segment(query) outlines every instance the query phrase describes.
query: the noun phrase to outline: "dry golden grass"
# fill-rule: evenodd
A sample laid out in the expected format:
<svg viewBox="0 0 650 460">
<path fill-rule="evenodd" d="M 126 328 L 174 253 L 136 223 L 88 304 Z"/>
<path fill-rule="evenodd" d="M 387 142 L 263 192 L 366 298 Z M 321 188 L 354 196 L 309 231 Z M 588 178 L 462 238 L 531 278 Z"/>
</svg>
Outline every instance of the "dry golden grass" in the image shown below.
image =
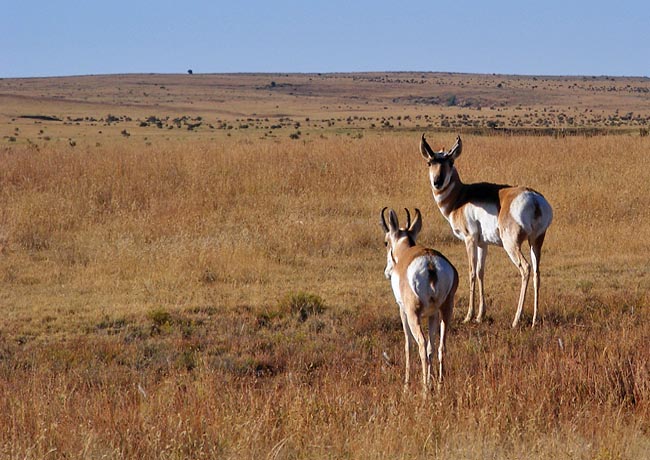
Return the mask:
<svg viewBox="0 0 650 460">
<path fill-rule="evenodd" d="M 647 165 L 650 139 L 631 136 L 556 138 L 467 136 L 458 167 L 465 182 L 484 180 L 528 185 L 544 193 L 556 211 L 542 257 L 541 326 L 530 331 L 530 298 L 521 328 L 510 330 L 520 279 L 501 248 L 491 248 L 487 269 L 488 321 L 480 325 L 460 325 L 467 300 L 464 246 L 454 238 L 432 201 L 416 134 L 369 134 L 360 139 L 333 136 L 307 141 L 272 141 L 243 136 L 215 140 L 173 140 L 140 147 L 119 137 L 104 145 L 13 145 L 0 149 L 0 393 L 0 456 L 4 458 L 500 458 L 643 459 L 650 450 L 650 313 L 648 307 L 650 232 Z M 403 335 L 389 285 L 383 278 L 384 251 L 377 217 L 382 206 L 421 208 L 425 220 L 421 241 L 443 251 L 463 274 L 448 351 L 449 374 L 443 388 L 426 401 L 402 391 Z M 431 136 L 433 146 L 451 142 L 453 135 Z"/>
</svg>

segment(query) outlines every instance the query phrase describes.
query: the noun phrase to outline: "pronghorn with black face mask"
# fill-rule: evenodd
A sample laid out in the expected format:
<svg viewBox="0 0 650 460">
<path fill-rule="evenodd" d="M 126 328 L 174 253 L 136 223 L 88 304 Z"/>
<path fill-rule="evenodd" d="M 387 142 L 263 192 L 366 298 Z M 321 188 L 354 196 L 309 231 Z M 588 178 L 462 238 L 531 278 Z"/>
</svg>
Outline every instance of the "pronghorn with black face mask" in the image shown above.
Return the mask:
<svg viewBox="0 0 650 460">
<path fill-rule="evenodd" d="M 453 163 L 461 155 L 462 143 L 459 135 L 450 151 L 433 151 L 422 134 L 420 150 L 428 165 L 430 182 L 434 199 L 456 236 L 465 242 L 469 263 L 470 295 L 468 312 L 463 322 L 469 322 L 473 316 L 475 283 L 478 278 L 479 304 L 477 323 L 483 319 L 485 311 L 484 286 L 483 282 L 487 249 L 490 244 L 503 247 L 521 275 L 521 286 L 518 304 L 512 327 L 517 326 L 521 316 L 529 279 L 531 266 L 522 253 L 521 244 L 528 240 L 533 272 L 534 296 L 533 327 L 535 324 L 538 312 L 540 277 L 539 268 L 542 247 L 546 232 L 551 223 L 553 215 L 551 206 L 541 194 L 529 188 L 487 183 L 463 184 Z"/>
<path fill-rule="evenodd" d="M 391 281 L 391 286 L 399 309 L 405 337 L 405 391 L 408 386 L 410 369 L 409 360 L 410 336 L 417 342 L 422 368 L 422 382 L 425 395 L 431 384 L 431 368 L 433 356 L 433 345 L 437 328 L 440 334 L 438 352 L 439 367 L 438 382 L 443 383 L 443 362 L 447 330 L 451 324 L 455 294 L 458 284 L 458 274 L 453 265 L 439 252 L 416 244 L 416 239 L 422 227 L 422 218 L 419 210 L 415 208 L 415 218 L 411 224 L 409 209 L 406 209 L 407 223 L 405 228 L 400 228 L 396 214 L 391 208 L 387 224 L 384 214 L 387 208 L 383 208 L 381 214 L 381 226 L 385 233 L 385 243 L 387 251 L 387 262 L 384 275 Z M 422 324 L 424 319 L 428 320 L 428 341 L 423 332 Z"/>
</svg>

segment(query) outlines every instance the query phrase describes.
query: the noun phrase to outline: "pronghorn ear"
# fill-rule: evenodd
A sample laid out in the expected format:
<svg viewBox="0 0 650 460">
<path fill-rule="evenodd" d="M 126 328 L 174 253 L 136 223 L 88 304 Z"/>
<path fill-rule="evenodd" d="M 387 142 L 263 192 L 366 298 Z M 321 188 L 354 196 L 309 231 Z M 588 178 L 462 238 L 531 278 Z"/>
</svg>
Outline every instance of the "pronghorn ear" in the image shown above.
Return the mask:
<svg viewBox="0 0 650 460">
<path fill-rule="evenodd" d="M 409 234 L 411 234 L 411 235 L 414 241 L 415 240 L 422 228 L 422 219 L 420 211 L 418 208 L 415 208 L 415 215 L 414 219 L 412 223 L 408 229 Z"/>
<path fill-rule="evenodd" d="M 460 155 L 462 151 L 462 142 L 460 136 L 457 136 L 455 144 L 452 147 L 449 151 L 447 155 L 449 157 L 453 160 L 457 159 Z"/>
<path fill-rule="evenodd" d="M 420 145 L 420 151 L 423 157 L 428 161 L 434 158 L 435 154 L 430 147 L 427 142 L 423 133 L 422 135 Z"/>
<path fill-rule="evenodd" d="M 393 209 L 389 209 L 389 229 L 391 232 L 399 230 L 399 226 L 398 219 L 397 215 Z"/>
</svg>

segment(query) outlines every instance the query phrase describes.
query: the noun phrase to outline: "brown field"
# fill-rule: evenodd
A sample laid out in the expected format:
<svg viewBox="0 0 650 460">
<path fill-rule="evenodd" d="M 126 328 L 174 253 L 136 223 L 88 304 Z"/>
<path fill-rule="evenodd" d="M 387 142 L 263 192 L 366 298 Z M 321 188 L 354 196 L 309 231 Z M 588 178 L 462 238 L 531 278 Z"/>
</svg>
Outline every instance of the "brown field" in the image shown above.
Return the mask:
<svg viewBox="0 0 650 460">
<path fill-rule="evenodd" d="M 0 80 L 0 457 L 11 459 L 80 458 L 362 458 L 645 459 L 650 449 L 650 201 L 647 197 L 650 136 L 643 135 L 650 116 L 647 79 L 480 76 L 455 74 L 360 74 L 356 75 L 142 75 Z M 488 320 L 481 324 L 461 325 L 468 299 L 465 251 L 433 204 L 418 146 L 420 132 L 426 131 L 433 147 L 451 144 L 457 131 L 464 134 L 464 152 L 457 164 L 463 180 L 524 184 L 543 192 L 556 212 L 542 254 L 541 325 L 531 330 L 531 298 L 526 304 L 522 327 L 511 329 L 520 280 L 502 249 L 490 249 L 486 279 Z M 418 369 L 413 368 L 411 393 L 403 394 L 403 334 L 389 284 L 383 277 L 385 254 L 378 219 L 382 206 L 421 208 L 425 222 L 420 240 L 446 254 L 462 275 L 448 348 L 446 383 L 424 402 L 418 393 Z"/>
<path fill-rule="evenodd" d="M 435 73 L 360 73 L 345 74 L 124 75 L 20 79 L 0 79 L 0 142 L 89 142 L 93 145 L 112 141 L 116 135 L 147 144 L 175 139 L 216 138 L 238 136 L 254 139 L 283 139 L 291 135 L 305 140 L 331 133 L 357 137 L 370 130 L 379 132 L 437 130 L 467 133 L 491 133 L 500 130 L 528 133 L 571 133 L 646 132 L 650 126 L 650 78 L 570 77 L 548 77 Z M 33 117 L 51 117 L 45 120 Z"/>
</svg>

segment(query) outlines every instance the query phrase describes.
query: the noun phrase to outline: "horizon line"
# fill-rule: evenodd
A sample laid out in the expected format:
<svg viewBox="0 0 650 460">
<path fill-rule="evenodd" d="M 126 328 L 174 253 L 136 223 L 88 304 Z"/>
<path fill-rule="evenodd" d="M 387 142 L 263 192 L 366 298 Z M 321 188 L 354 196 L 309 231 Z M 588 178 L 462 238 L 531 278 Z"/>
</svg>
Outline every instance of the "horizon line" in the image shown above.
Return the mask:
<svg viewBox="0 0 650 460">
<path fill-rule="evenodd" d="M 491 72 L 472 72 L 433 70 L 380 70 L 358 71 L 312 71 L 308 72 L 294 71 L 242 71 L 220 72 L 197 72 L 188 70 L 184 72 L 126 72 L 104 73 L 73 74 L 38 76 L 0 76 L 0 80 L 11 80 L 44 79 L 96 77 L 127 76 L 141 75 L 146 76 L 176 76 L 185 75 L 189 77 L 202 76 L 229 75 L 276 75 L 281 76 L 298 75 L 351 75 L 374 74 L 436 74 L 459 75 L 492 76 L 535 78 L 590 78 L 595 79 L 614 78 L 649 79 L 647 75 L 627 75 L 605 74 L 594 75 L 586 74 L 526 74 Z"/>
</svg>

